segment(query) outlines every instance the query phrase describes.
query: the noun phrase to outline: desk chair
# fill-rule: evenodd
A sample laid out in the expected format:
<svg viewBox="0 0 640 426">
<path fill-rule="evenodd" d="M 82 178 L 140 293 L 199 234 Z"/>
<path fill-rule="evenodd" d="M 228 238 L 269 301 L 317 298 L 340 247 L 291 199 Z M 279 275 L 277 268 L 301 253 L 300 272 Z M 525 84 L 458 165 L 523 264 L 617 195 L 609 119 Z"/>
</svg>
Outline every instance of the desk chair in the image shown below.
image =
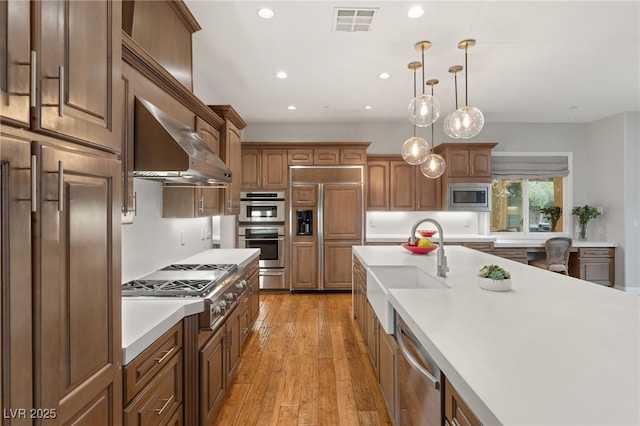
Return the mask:
<svg viewBox="0 0 640 426">
<path fill-rule="evenodd" d="M 529 264 L 533 266 L 568 275 L 568 265 L 571 247 L 572 245 L 572 239 L 567 237 L 554 237 L 545 241 L 545 259 L 535 260 Z"/>
</svg>

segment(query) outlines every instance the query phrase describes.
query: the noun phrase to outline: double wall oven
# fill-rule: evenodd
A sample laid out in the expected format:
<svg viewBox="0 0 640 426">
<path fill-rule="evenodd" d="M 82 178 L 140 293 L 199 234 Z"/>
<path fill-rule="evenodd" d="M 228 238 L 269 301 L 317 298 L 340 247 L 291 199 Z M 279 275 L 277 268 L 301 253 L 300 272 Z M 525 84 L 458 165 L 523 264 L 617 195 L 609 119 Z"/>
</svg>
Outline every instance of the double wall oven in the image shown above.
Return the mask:
<svg viewBox="0 0 640 426">
<path fill-rule="evenodd" d="M 261 250 L 259 266 L 260 289 L 285 289 L 285 192 L 242 192 L 240 202 L 241 209 L 239 217 L 238 238 L 240 248 L 256 248 Z"/>
</svg>

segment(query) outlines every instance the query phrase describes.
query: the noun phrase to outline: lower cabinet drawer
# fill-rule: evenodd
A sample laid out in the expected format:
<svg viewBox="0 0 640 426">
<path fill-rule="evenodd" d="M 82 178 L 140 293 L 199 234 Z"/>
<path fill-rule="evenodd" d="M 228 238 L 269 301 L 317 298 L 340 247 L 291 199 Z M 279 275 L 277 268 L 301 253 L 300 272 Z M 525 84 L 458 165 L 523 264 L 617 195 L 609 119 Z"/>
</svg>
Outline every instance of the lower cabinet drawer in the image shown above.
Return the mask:
<svg viewBox="0 0 640 426">
<path fill-rule="evenodd" d="M 124 410 L 124 421 L 126 426 L 151 426 L 173 424 L 181 424 L 181 420 L 176 419 L 176 414 L 181 419 L 182 415 L 182 354 L 180 350 L 165 366 L 131 402 Z"/>
<path fill-rule="evenodd" d="M 527 252 L 527 248 L 495 248 L 494 253 L 497 256 L 505 258 L 511 260 L 526 264 L 528 263 Z"/>
<path fill-rule="evenodd" d="M 579 251 L 579 257 L 613 257 L 613 249 L 609 248 L 581 248 Z"/>
</svg>

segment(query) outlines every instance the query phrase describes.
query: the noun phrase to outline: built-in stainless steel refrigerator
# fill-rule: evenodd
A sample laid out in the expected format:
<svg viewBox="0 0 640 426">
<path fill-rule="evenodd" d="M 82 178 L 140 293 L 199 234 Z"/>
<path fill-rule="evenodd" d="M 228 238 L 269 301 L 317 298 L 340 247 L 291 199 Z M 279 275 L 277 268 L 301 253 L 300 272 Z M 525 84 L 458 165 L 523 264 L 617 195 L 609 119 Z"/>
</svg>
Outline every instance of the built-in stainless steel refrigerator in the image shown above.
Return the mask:
<svg viewBox="0 0 640 426">
<path fill-rule="evenodd" d="M 291 166 L 289 172 L 289 215 L 290 239 L 288 255 L 290 290 L 351 290 L 352 282 L 352 246 L 364 244 L 363 166 Z"/>
</svg>

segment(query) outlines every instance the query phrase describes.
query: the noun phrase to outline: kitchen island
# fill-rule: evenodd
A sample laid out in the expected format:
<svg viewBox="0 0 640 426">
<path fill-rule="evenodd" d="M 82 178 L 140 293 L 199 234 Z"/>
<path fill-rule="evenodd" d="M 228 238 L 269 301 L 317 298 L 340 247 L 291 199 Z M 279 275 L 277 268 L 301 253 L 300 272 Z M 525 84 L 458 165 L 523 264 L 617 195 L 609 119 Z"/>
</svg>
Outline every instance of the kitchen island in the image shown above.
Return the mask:
<svg viewBox="0 0 640 426">
<path fill-rule="evenodd" d="M 352 250 L 370 274 L 378 267 L 417 267 L 434 283 L 428 288 L 403 288 L 411 285 L 387 279 L 382 286 L 367 284 L 367 295 L 386 332 L 393 332 L 388 323 L 389 312 L 381 311 L 380 296 L 403 318 L 423 346 L 432 356 L 448 380 L 484 425 L 635 425 L 640 424 L 640 297 L 459 246 L 446 246 L 449 270 L 446 278 L 436 277 L 436 255 L 413 255 L 399 246 L 357 246 Z M 512 273 L 513 288 L 507 292 L 490 292 L 479 288 L 476 273 L 485 264 L 498 264 Z"/>
</svg>

